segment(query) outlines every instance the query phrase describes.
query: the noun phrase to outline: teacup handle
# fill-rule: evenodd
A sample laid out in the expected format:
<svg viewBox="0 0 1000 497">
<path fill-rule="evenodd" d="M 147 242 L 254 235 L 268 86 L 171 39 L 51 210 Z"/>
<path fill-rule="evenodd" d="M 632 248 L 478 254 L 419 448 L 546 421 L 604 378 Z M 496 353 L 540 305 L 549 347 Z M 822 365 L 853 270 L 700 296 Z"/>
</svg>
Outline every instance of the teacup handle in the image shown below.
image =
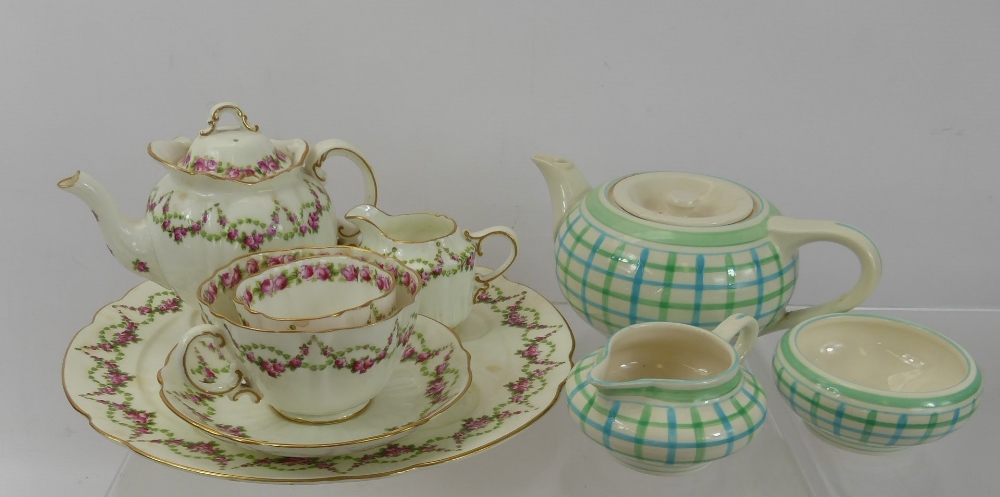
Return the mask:
<svg viewBox="0 0 1000 497">
<path fill-rule="evenodd" d="M 731 316 L 718 325 L 712 332 L 726 341 L 730 342 L 734 336 L 739 335 L 736 343 L 734 346 L 738 353 L 740 361 L 753 349 L 759 333 L 759 326 L 756 320 L 751 316 L 743 314 L 736 314 Z"/>
<path fill-rule="evenodd" d="M 789 328 L 808 319 L 821 315 L 848 311 L 860 304 L 874 291 L 880 279 L 882 268 L 880 255 L 874 244 L 867 235 L 851 226 L 830 221 L 809 220 L 775 216 L 768 221 L 768 229 L 784 260 L 790 260 L 792 254 L 805 244 L 822 241 L 837 243 L 850 249 L 858 259 L 861 265 L 860 277 L 852 289 L 836 298 L 827 302 L 789 312 L 782 310 L 782 315 L 763 331 L 764 335 L 773 331 Z"/>
<path fill-rule="evenodd" d="M 189 385 L 199 392 L 212 395 L 218 395 L 229 394 L 230 398 L 234 400 L 243 393 L 250 393 L 254 395 L 255 402 L 259 402 L 262 397 L 245 377 L 244 372 L 240 369 L 239 362 L 231 357 L 231 353 L 227 345 L 227 334 L 223 328 L 210 324 L 204 324 L 193 327 L 186 332 L 170 357 L 171 367 L 180 368 Z M 218 378 L 218 383 L 205 381 L 192 377 L 193 369 L 189 367 L 187 360 L 191 345 L 204 337 L 209 337 L 216 348 L 221 351 L 225 359 L 230 365 L 230 372 Z"/>
<path fill-rule="evenodd" d="M 474 300 L 489 287 L 490 282 L 500 276 L 508 269 L 515 259 L 518 253 L 518 240 L 516 235 L 511 229 L 501 226 L 496 226 L 475 232 L 470 232 L 464 229 L 464 235 L 470 242 L 474 243 L 474 252 L 476 256 L 483 256 L 482 242 L 489 237 L 493 235 L 500 235 L 505 237 L 512 243 L 512 249 L 507 259 L 500 267 L 485 275 L 477 275 L 475 280 L 484 285 L 473 294 Z"/>
</svg>

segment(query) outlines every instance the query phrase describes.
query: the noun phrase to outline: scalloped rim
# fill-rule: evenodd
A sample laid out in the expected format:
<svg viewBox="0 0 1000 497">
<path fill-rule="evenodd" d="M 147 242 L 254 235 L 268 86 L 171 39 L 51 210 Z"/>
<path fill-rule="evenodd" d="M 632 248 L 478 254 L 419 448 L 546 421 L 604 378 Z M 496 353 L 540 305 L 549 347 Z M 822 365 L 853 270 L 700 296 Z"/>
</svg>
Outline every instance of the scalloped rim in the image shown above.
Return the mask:
<svg viewBox="0 0 1000 497">
<path fill-rule="evenodd" d="M 566 381 L 565 376 L 554 389 L 551 401 L 545 407 L 538 410 L 536 415 L 526 420 L 511 432 L 472 449 L 439 459 L 413 464 L 397 470 L 359 475 L 339 475 L 330 477 L 294 479 L 284 478 L 270 478 L 229 474 L 186 466 L 149 454 L 130 442 L 113 436 L 96 425 L 93 417 L 75 402 L 66 386 L 66 360 L 81 334 L 95 324 L 97 316 L 108 306 L 106 305 L 94 313 L 91 323 L 79 330 L 70 342 L 64 355 L 62 366 L 63 389 L 67 399 L 74 409 L 88 419 L 89 424 L 93 429 L 107 438 L 125 446 L 140 455 L 152 460 L 169 466 L 199 474 L 233 480 L 281 483 L 311 483 L 353 480 L 365 480 L 398 474 L 424 467 L 432 466 L 464 458 L 478 453 L 494 446 L 518 434 L 546 414 L 559 400 Z M 568 322 L 562 312 L 537 291 L 524 285 L 502 278 L 511 284 L 529 290 L 559 316 L 566 330 L 570 343 L 566 361 L 568 371 L 572 371 L 575 364 L 572 359 L 576 346 L 575 338 Z M 148 281 L 132 288 L 121 298 L 107 305 L 126 299 L 131 292 L 144 285 L 156 285 Z"/>
</svg>

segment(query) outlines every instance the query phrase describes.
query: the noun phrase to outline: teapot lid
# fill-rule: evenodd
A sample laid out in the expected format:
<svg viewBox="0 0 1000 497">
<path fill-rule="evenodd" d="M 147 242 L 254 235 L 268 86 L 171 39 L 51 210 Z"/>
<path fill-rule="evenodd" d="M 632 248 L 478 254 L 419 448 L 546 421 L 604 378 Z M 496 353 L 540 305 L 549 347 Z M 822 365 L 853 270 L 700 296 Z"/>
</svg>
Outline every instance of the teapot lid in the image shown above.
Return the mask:
<svg viewBox="0 0 1000 497">
<path fill-rule="evenodd" d="M 169 166 L 194 175 L 200 175 L 252 184 L 268 179 L 301 164 L 306 154 L 300 153 L 307 146 L 302 140 L 271 140 L 259 131 L 259 125 L 251 125 L 242 110 L 233 103 L 225 102 L 214 106 L 209 114 L 208 127 L 200 131 L 199 136 L 192 141 L 182 138 L 167 142 L 152 142 L 148 150 L 154 158 Z M 219 126 L 220 114 L 225 111 L 233 112 L 242 120 L 241 124 L 230 126 Z M 179 152 L 180 148 L 188 145 L 185 153 Z"/>
<path fill-rule="evenodd" d="M 645 220 L 670 225 L 690 227 L 709 227 L 731 225 L 747 218 L 754 212 L 754 201 L 749 191 L 739 185 L 718 178 L 688 173 L 666 172 L 652 172 L 633 175 L 622 179 L 613 185 L 609 193 L 611 200 L 628 213 Z"/>
</svg>

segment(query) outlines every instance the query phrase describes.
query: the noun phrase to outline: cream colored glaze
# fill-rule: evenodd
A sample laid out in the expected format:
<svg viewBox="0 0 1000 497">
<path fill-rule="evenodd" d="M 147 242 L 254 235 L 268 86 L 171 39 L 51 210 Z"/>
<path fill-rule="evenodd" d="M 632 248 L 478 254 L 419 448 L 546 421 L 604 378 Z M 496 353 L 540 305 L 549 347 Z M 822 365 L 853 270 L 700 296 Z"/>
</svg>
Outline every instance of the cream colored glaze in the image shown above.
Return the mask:
<svg viewBox="0 0 1000 497">
<path fill-rule="evenodd" d="M 610 382 L 623 382 L 642 379 L 699 380 L 717 376 L 730 368 L 735 360 L 732 353 L 720 343 L 720 339 L 716 339 L 698 330 L 675 327 L 666 333 L 653 329 L 620 337 L 610 352 L 602 380 Z"/>
<path fill-rule="evenodd" d="M 682 173 L 654 172 L 634 175 L 623 179 L 615 185 L 611 193 L 614 202 L 631 214 L 651 221 L 683 226 L 718 226 L 731 224 L 744 220 L 754 212 L 755 204 L 751 195 L 743 188 L 723 180 L 706 176 Z"/>
<path fill-rule="evenodd" d="M 257 298 L 246 305 L 251 311 L 261 313 L 273 318 L 286 319 L 313 319 L 341 314 L 347 311 L 366 306 L 376 299 L 394 297 L 394 288 L 390 287 L 383 291 L 374 284 L 359 279 L 348 281 L 332 279 L 328 281 L 315 278 L 284 289 L 266 298 Z M 245 291 L 268 279 L 285 271 L 298 271 L 302 264 L 291 263 L 287 266 L 278 266 L 246 279 L 239 285 L 235 298 L 242 299 Z M 378 267 L 357 260 L 357 266 Z M 239 299 L 237 307 L 238 312 L 245 301 Z M 329 258 L 337 262 L 351 258 Z M 319 258 L 319 264 L 325 262 L 325 258 Z M 391 313 L 392 305 L 386 306 Z M 306 258 L 307 264 L 312 260 Z"/>
<path fill-rule="evenodd" d="M 117 261 L 138 275 L 176 292 L 181 299 L 190 304 L 198 302 L 197 289 L 205 275 L 236 257 L 257 251 L 305 246 L 330 246 L 349 241 L 352 233 L 338 233 L 341 227 L 323 183 L 326 177 L 321 168 L 327 156 L 343 156 L 352 161 L 361 171 L 364 184 L 364 202 L 374 205 L 377 201 L 377 186 L 370 166 L 355 148 L 340 140 L 325 140 L 310 148 L 303 139 L 271 140 L 259 132 L 259 127 L 248 123 L 246 115 L 235 104 L 224 102 L 212 107 L 209 116 L 209 127 L 193 141 L 185 137 L 151 142 L 146 151 L 169 171 L 157 184 L 149 198 L 143 219 L 130 219 L 124 215 L 101 185 L 84 172 L 59 181 L 58 186 L 82 199 L 93 212 L 110 251 Z M 231 163 L 232 178 L 220 169 L 197 171 L 190 164 L 199 156 L 216 160 L 216 167 Z M 242 126 L 217 126 L 222 112 L 234 112 L 242 121 Z M 258 166 L 265 157 L 273 159 L 278 169 L 263 173 Z M 286 214 L 276 215 L 276 205 L 289 210 Z M 298 221 L 290 220 L 291 210 L 297 210 Z M 311 212 L 315 217 L 302 224 Z"/>
<path fill-rule="evenodd" d="M 795 341 L 804 358 L 825 373 L 843 380 L 874 389 L 908 393 L 931 392 L 951 387 L 962 381 L 968 374 L 968 365 L 961 354 L 943 340 L 923 330 L 892 321 L 852 323 L 848 318 L 818 322 L 802 329 Z"/>
<path fill-rule="evenodd" d="M 416 213 L 412 214 L 404 214 L 392 216 L 387 223 L 381 220 L 378 226 L 386 237 L 398 242 L 417 243 L 429 242 L 452 234 L 458 229 L 455 221 L 444 216 L 430 215 L 423 213 Z"/>
<path fill-rule="evenodd" d="M 357 226 L 361 234 L 360 247 L 398 259 L 425 277 L 420 306 L 420 313 L 450 327 L 457 326 L 469 315 L 476 295 L 488 286 L 490 281 L 506 271 L 516 258 L 518 252 L 517 235 L 510 229 L 500 225 L 474 232 L 459 230 L 456 222 L 444 215 L 432 213 L 417 213 L 390 215 L 371 205 L 359 205 L 348 211 L 346 218 Z M 504 236 L 511 244 L 511 250 L 506 261 L 491 273 L 477 276 L 473 270 L 476 258 L 483 255 L 482 240 L 495 235 Z"/>
<path fill-rule="evenodd" d="M 563 234 L 565 243 L 555 243 L 555 256 L 561 263 L 570 259 L 590 261 L 586 264 L 558 264 L 556 270 L 561 289 L 574 310 L 601 332 L 609 335 L 637 322 L 650 322 L 654 316 L 669 316 L 672 321 L 693 324 L 720 322 L 733 313 L 753 314 L 763 327 L 762 334 L 791 327 L 813 317 L 850 310 L 865 300 L 875 288 L 881 275 L 881 260 L 877 250 L 867 235 L 845 224 L 828 221 L 798 219 L 781 216 L 773 206 L 748 189 L 726 180 L 687 174 L 701 181 L 715 181 L 732 186 L 736 196 L 750 195 L 752 207 L 744 213 L 745 205 L 713 218 L 669 216 L 641 206 L 659 207 L 645 198 L 645 194 L 665 196 L 668 203 L 690 207 L 702 202 L 695 193 L 657 179 L 688 173 L 643 173 L 622 177 L 593 189 L 573 162 L 549 155 L 531 157 L 547 182 L 555 224 L 553 235 Z M 640 252 L 645 254 L 647 267 L 667 267 L 676 255 L 675 268 L 697 266 L 697 257 L 720 258 L 731 253 L 742 267 L 752 255 L 739 253 L 750 249 L 751 242 L 775 251 L 777 263 L 748 271 L 736 278 L 736 289 L 755 285 L 759 276 L 771 285 L 786 288 L 783 292 L 765 291 L 766 298 L 757 305 L 745 299 L 735 309 L 715 308 L 715 304 L 728 301 L 727 289 L 737 275 L 715 270 L 707 278 L 723 278 L 724 286 L 699 290 L 676 287 L 665 297 L 653 294 L 654 288 L 642 286 L 637 270 Z M 849 248 L 861 263 L 861 275 L 851 290 L 826 302 L 789 312 L 785 310 L 798 274 L 798 248 L 813 242 L 832 242 Z M 602 235 L 614 252 L 619 247 L 627 251 L 619 257 L 603 255 L 591 249 L 592 242 Z M 603 278 L 611 273 L 617 283 L 603 291 Z M 646 180 L 669 188 L 659 192 L 649 191 Z M 690 313 L 691 304 L 713 304 L 713 308 L 702 306 L 700 313 Z M 786 276 L 785 280 L 770 282 L 778 269 Z M 634 202 L 628 198 L 631 186 L 637 190 Z M 596 309 L 609 309 L 609 313 L 591 315 Z M 639 289 L 639 299 L 632 298 L 631 289 Z M 592 307 L 586 300 L 602 303 Z M 718 268 L 722 261 L 708 266 Z"/>
</svg>

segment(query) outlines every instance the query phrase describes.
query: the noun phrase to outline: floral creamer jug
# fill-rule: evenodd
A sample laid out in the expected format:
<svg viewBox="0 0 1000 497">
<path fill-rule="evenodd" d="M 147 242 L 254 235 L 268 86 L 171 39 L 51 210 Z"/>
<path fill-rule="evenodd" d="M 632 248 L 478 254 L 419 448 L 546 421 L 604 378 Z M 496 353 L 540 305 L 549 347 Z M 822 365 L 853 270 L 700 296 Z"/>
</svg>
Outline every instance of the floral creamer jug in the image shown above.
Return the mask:
<svg viewBox="0 0 1000 497">
<path fill-rule="evenodd" d="M 763 333 L 790 327 L 814 316 L 851 310 L 871 294 L 881 277 L 881 260 L 875 245 L 863 232 L 839 222 L 797 219 L 780 215 L 777 209 L 755 192 L 733 182 L 704 175 L 670 172 L 637 173 L 593 188 L 570 160 L 540 154 L 532 158 L 548 183 L 554 217 L 556 273 L 563 294 L 581 317 L 606 335 L 635 323 L 655 321 L 678 322 L 711 329 L 733 314 L 741 313 L 756 317 Z M 860 276 L 853 288 L 834 300 L 791 312 L 785 311 L 798 277 L 798 247 L 818 240 L 836 243 L 850 248 L 861 264 Z"/>
<path fill-rule="evenodd" d="M 460 229 L 453 219 L 437 213 L 414 213 L 390 215 L 371 205 L 358 205 L 347 212 L 346 219 L 355 224 L 361 232 L 360 247 L 396 258 L 419 273 L 425 287 L 421 294 L 420 313 L 449 327 L 455 327 L 471 313 L 473 303 L 489 286 L 491 281 L 501 275 L 510 267 L 518 253 L 518 238 L 509 227 L 495 226 L 475 232 Z M 512 245 L 508 257 L 500 267 L 485 274 L 477 274 L 476 267 L 477 257 L 483 255 L 482 241 L 495 234 L 507 239 Z"/>
<path fill-rule="evenodd" d="M 59 182 L 58 186 L 81 198 L 91 208 L 114 258 L 130 270 L 175 292 L 186 302 L 196 302 L 196 287 L 218 267 L 239 256 L 256 251 L 310 245 L 314 246 L 335 245 L 345 237 L 358 234 L 340 231 L 349 225 L 338 221 L 324 184 L 326 177 L 320 166 L 329 155 L 343 155 L 360 167 L 364 180 L 364 202 L 374 204 L 378 199 L 375 178 L 366 160 L 349 144 L 340 140 L 324 140 L 311 149 L 302 139 L 274 140 L 262 135 L 258 125 L 251 125 L 242 110 L 232 103 L 221 103 L 211 109 L 207 125 L 193 141 L 185 137 L 149 143 L 148 153 L 166 167 L 168 173 L 155 186 L 149 196 L 144 218 L 136 220 L 124 217 L 104 188 L 86 173 L 80 172 Z M 241 122 L 233 126 L 219 126 L 222 112 L 233 112 Z"/>
</svg>

